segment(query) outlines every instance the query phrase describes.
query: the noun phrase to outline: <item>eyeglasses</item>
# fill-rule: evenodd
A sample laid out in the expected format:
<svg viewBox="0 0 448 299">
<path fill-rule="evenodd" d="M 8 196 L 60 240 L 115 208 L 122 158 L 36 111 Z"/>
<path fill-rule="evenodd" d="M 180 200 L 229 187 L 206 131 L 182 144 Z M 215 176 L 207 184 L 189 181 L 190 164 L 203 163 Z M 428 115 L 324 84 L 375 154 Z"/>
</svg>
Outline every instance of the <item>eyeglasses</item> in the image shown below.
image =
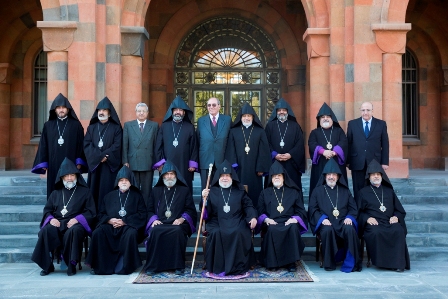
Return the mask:
<svg viewBox="0 0 448 299">
<path fill-rule="evenodd" d="M 364 112 L 370 112 L 373 110 L 371 109 L 362 109 L 359 111 Z"/>
<path fill-rule="evenodd" d="M 211 104 L 207 104 L 207 107 L 215 107 L 219 104 L 213 103 Z"/>
<path fill-rule="evenodd" d="M 140 113 L 148 113 L 148 111 L 146 110 L 138 110 L 135 112 Z"/>
</svg>

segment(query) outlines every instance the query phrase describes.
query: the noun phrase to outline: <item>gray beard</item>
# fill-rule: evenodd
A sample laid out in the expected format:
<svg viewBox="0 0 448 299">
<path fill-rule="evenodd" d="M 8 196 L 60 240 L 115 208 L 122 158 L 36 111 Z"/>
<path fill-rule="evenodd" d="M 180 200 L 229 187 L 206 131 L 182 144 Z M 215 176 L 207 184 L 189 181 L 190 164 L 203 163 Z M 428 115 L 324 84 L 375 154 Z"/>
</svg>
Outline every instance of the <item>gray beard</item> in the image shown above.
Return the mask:
<svg viewBox="0 0 448 299">
<path fill-rule="evenodd" d="M 382 177 L 376 185 L 373 180 L 370 180 L 370 183 L 375 186 L 378 185 L 379 186 L 382 182 Z"/>
<path fill-rule="evenodd" d="M 175 122 L 179 122 L 183 120 L 184 116 L 174 115 L 173 114 L 173 119 Z"/>
<path fill-rule="evenodd" d="M 75 186 L 76 186 L 77 181 L 76 179 L 72 182 L 68 182 L 63 180 L 63 184 L 65 188 L 69 190 L 73 188 Z"/>
<path fill-rule="evenodd" d="M 233 181 L 229 181 L 231 182 L 225 184 L 220 181 L 219 180 L 219 184 L 221 188 L 229 188 L 232 184 Z"/>
<path fill-rule="evenodd" d="M 252 124 L 252 122 L 246 123 L 242 122 L 242 125 L 246 127 L 247 128 L 251 126 Z"/>
<path fill-rule="evenodd" d="M 280 120 L 282 122 L 286 121 L 288 117 L 288 114 L 284 115 L 286 116 L 278 115 L 277 116 L 278 120 Z"/>
<path fill-rule="evenodd" d="M 324 129 L 325 127 L 325 129 L 330 127 L 330 126 L 329 122 L 324 122 L 322 126 Z"/>
<path fill-rule="evenodd" d="M 273 182 L 273 186 L 277 188 L 283 187 L 282 186 L 283 184 L 279 182 Z"/>
<path fill-rule="evenodd" d="M 173 187 L 176 183 L 177 182 L 177 178 L 176 178 L 172 180 L 163 179 L 163 181 L 166 187 L 169 188 Z"/>
<path fill-rule="evenodd" d="M 101 121 L 107 120 L 108 118 L 108 116 L 98 116 L 98 119 Z"/>
<path fill-rule="evenodd" d="M 326 181 L 327 185 L 331 188 L 334 188 L 335 187 L 337 182 L 333 182 L 335 183 L 328 181 Z"/>
</svg>

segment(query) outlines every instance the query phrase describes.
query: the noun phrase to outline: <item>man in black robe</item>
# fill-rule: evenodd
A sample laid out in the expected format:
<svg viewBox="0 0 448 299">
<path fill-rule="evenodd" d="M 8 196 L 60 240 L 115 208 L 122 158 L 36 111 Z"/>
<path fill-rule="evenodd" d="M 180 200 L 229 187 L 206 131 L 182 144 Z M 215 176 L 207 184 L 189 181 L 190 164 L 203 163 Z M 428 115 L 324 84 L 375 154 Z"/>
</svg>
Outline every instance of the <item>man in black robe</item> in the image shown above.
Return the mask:
<svg viewBox="0 0 448 299">
<path fill-rule="evenodd" d="M 53 263 L 54 257 L 62 256 L 63 260 L 67 266 L 67 275 L 71 276 L 76 274 L 76 264 L 80 262 L 83 242 L 86 236 L 91 233 L 91 228 L 93 224 L 96 213 L 94 200 L 86 183 L 74 163 L 67 158 L 65 158 L 60 166 L 55 183 L 55 189 L 49 197 L 43 210 L 43 216 L 40 226 L 41 228 L 38 235 L 38 240 L 33 253 L 31 260 L 43 268 L 39 275 L 44 276 L 55 270 Z"/>
<path fill-rule="evenodd" d="M 312 166 L 311 170 L 309 194 L 311 195 L 322 173 L 322 171 L 328 159 L 334 159 L 338 164 L 343 177 L 347 181 L 346 163 L 345 165 L 348 146 L 347 138 L 344 131 L 340 126 L 338 121 L 331 108 L 324 102 L 316 117 L 317 121 L 317 128 L 311 131 L 308 141 L 310 158 L 312 159 Z"/>
<path fill-rule="evenodd" d="M 31 172 L 38 174 L 43 174 L 47 173 L 47 200 L 54 189 L 54 182 L 58 179 L 57 174 L 60 166 L 65 157 L 69 158 L 71 161 L 75 161 L 77 168 L 83 172 L 87 172 L 87 164 L 85 160 L 83 148 L 84 130 L 73 109 L 67 98 L 60 93 L 54 100 L 49 111 L 49 119 L 44 125 L 41 136 L 38 149 Z"/>
<path fill-rule="evenodd" d="M 164 163 L 169 160 L 176 166 L 185 180 L 189 188 L 191 193 L 193 192 L 192 183 L 194 177 L 194 173 L 198 168 L 198 147 L 196 135 L 194 127 L 192 123 L 193 119 L 193 112 L 181 97 L 177 96 L 170 105 L 158 132 L 155 153 L 156 162 L 153 169 L 159 169 L 160 172 Z"/>
<path fill-rule="evenodd" d="M 206 212 L 203 218 L 206 220 L 207 236 L 205 260 L 208 273 L 220 276 L 245 274 L 255 262 L 254 251 L 251 236 L 251 231 L 256 227 L 257 221 L 257 213 L 250 199 L 244 189 L 230 163 L 226 159 L 222 164 L 218 166 L 212 182 L 210 189 L 203 189 L 202 194 L 203 200 L 206 200 Z"/>
<path fill-rule="evenodd" d="M 308 213 L 309 224 L 313 234 L 317 234 L 320 238 L 322 244 L 323 262 L 324 270 L 331 271 L 336 269 L 336 263 L 340 261 L 344 261 L 341 268 L 342 272 L 362 271 L 362 261 L 359 254 L 360 244 L 357 232 L 357 207 L 338 165 L 334 159 L 329 159 L 326 164 L 319 181 L 310 198 Z M 338 252 L 338 242 L 342 247 Z"/>
<path fill-rule="evenodd" d="M 191 193 L 187 184 L 175 165 L 168 160 L 163 166 L 161 174 L 157 183 L 152 190 L 148 207 L 148 221 L 146 227 L 146 231 L 149 236 L 146 242 L 146 262 L 144 269 L 147 275 L 153 275 L 157 272 L 175 270 L 175 275 L 183 275 L 185 267 L 185 253 L 188 239 L 195 230 L 197 218 L 197 213 Z"/>
<path fill-rule="evenodd" d="M 262 177 L 264 173 L 268 173 L 271 162 L 270 157 L 269 146 L 266 135 L 260 120 L 252 107 L 246 102 L 240 110 L 233 123 L 230 130 L 226 150 L 226 158 L 232 165 L 241 181 L 242 184 L 248 186 L 247 192 L 253 203 L 254 207 L 257 207 L 258 198 L 263 187 Z"/>
<path fill-rule="evenodd" d="M 121 274 L 129 274 L 135 271 L 142 263 L 139 253 L 138 246 L 139 240 L 138 235 L 138 231 L 145 226 L 146 218 L 146 205 L 133 174 L 129 167 L 123 166 L 117 175 L 115 182 L 115 189 L 109 193 L 104 197 L 98 213 L 98 225 L 94 231 L 92 237 L 88 256 L 86 260 L 86 264 L 90 265 L 92 269 L 89 273 L 102 275 Z"/>
<path fill-rule="evenodd" d="M 84 140 L 84 149 L 88 164 L 89 169 L 88 184 L 94 197 L 97 208 L 99 210 L 98 204 L 102 202 L 103 197 L 108 193 L 114 189 L 114 181 L 121 165 L 122 129 L 119 118 L 112 104 L 109 99 L 106 97 L 99 102 L 88 127 Z"/>
<path fill-rule="evenodd" d="M 367 168 L 366 180 L 367 186 L 360 190 L 359 197 L 359 222 L 360 230 L 359 235 L 363 237 L 366 243 L 367 250 L 374 265 L 378 267 L 393 269 L 399 272 L 410 269 L 410 262 L 406 239 L 407 230 L 405 220 L 406 213 L 395 193 L 392 185 L 382 166 L 374 159 L 369 164 Z"/>
<path fill-rule="evenodd" d="M 302 191 L 298 188 L 278 161 L 275 161 L 272 165 L 269 172 L 269 186 L 261 192 L 258 203 L 258 219 L 257 228 L 260 228 L 263 238 L 261 246 L 261 260 L 264 266 L 269 269 L 275 269 L 279 267 L 285 267 L 291 272 L 296 272 L 296 261 L 300 260 L 305 246 L 304 242 L 301 238 L 301 234 L 307 233 L 307 217 L 303 201 Z"/>
<path fill-rule="evenodd" d="M 303 132 L 289 104 L 282 98 L 277 103 L 273 110 L 265 129 L 270 148 L 271 158 L 280 162 L 297 186 L 302 190 L 301 175 L 305 172 L 306 166 Z M 266 180 L 265 185 L 268 184 Z"/>
</svg>

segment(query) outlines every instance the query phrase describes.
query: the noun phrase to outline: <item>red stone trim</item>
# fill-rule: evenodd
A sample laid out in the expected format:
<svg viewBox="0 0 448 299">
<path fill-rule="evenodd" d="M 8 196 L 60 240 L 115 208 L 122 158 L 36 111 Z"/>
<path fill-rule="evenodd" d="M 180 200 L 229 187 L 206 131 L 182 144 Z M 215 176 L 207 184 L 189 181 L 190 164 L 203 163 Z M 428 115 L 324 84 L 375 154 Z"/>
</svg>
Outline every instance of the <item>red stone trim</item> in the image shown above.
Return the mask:
<svg viewBox="0 0 448 299">
<path fill-rule="evenodd" d="M 42 37 L 44 48 L 43 46 L 44 51 L 67 51 L 70 46 L 73 42 L 74 38 L 74 33 L 77 28 L 77 22 L 73 21 L 37 21 L 37 27 L 42 30 Z"/>
<path fill-rule="evenodd" d="M 303 36 L 303 40 L 307 43 L 307 54 L 309 59 L 316 57 L 330 57 L 330 45 L 329 41 L 330 33 L 330 28 L 308 28 L 305 32 Z"/>
<path fill-rule="evenodd" d="M 375 34 L 377 46 L 385 53 L 398 53 L 402 54 L 405 53 L 406 45 L 406 33 L 411 30 L 411 23 L 383 23 L 379 24 L 372 24 L 371 27 L 372 30 Z"/>
</svg>

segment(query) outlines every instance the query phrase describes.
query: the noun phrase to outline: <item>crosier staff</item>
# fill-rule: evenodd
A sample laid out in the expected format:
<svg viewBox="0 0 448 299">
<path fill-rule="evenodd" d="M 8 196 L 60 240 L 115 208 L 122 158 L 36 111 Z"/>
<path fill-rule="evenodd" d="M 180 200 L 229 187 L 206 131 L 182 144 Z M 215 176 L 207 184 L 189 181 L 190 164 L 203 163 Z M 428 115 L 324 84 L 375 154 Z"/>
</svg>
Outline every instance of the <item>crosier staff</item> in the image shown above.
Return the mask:
<svg viewBox="0 0 448 299">
<path fill-rule="evenodd" d="M 202 226 L 204 211 L 206 204 L 207 198 L 203 198 L 203 203 L 201 211 L 200 220 L 198 228 L 197 237 L 194 252 L 191 269 L 190 274 L 192 275 L 193 270 L 197 251 L 200 233 Z M 209 164 L 209 170 L 206 185 L 205 189 L 208 189 L 209 187 L 210 179 L 212 171 L 213 164 Z"/>
</svg>

